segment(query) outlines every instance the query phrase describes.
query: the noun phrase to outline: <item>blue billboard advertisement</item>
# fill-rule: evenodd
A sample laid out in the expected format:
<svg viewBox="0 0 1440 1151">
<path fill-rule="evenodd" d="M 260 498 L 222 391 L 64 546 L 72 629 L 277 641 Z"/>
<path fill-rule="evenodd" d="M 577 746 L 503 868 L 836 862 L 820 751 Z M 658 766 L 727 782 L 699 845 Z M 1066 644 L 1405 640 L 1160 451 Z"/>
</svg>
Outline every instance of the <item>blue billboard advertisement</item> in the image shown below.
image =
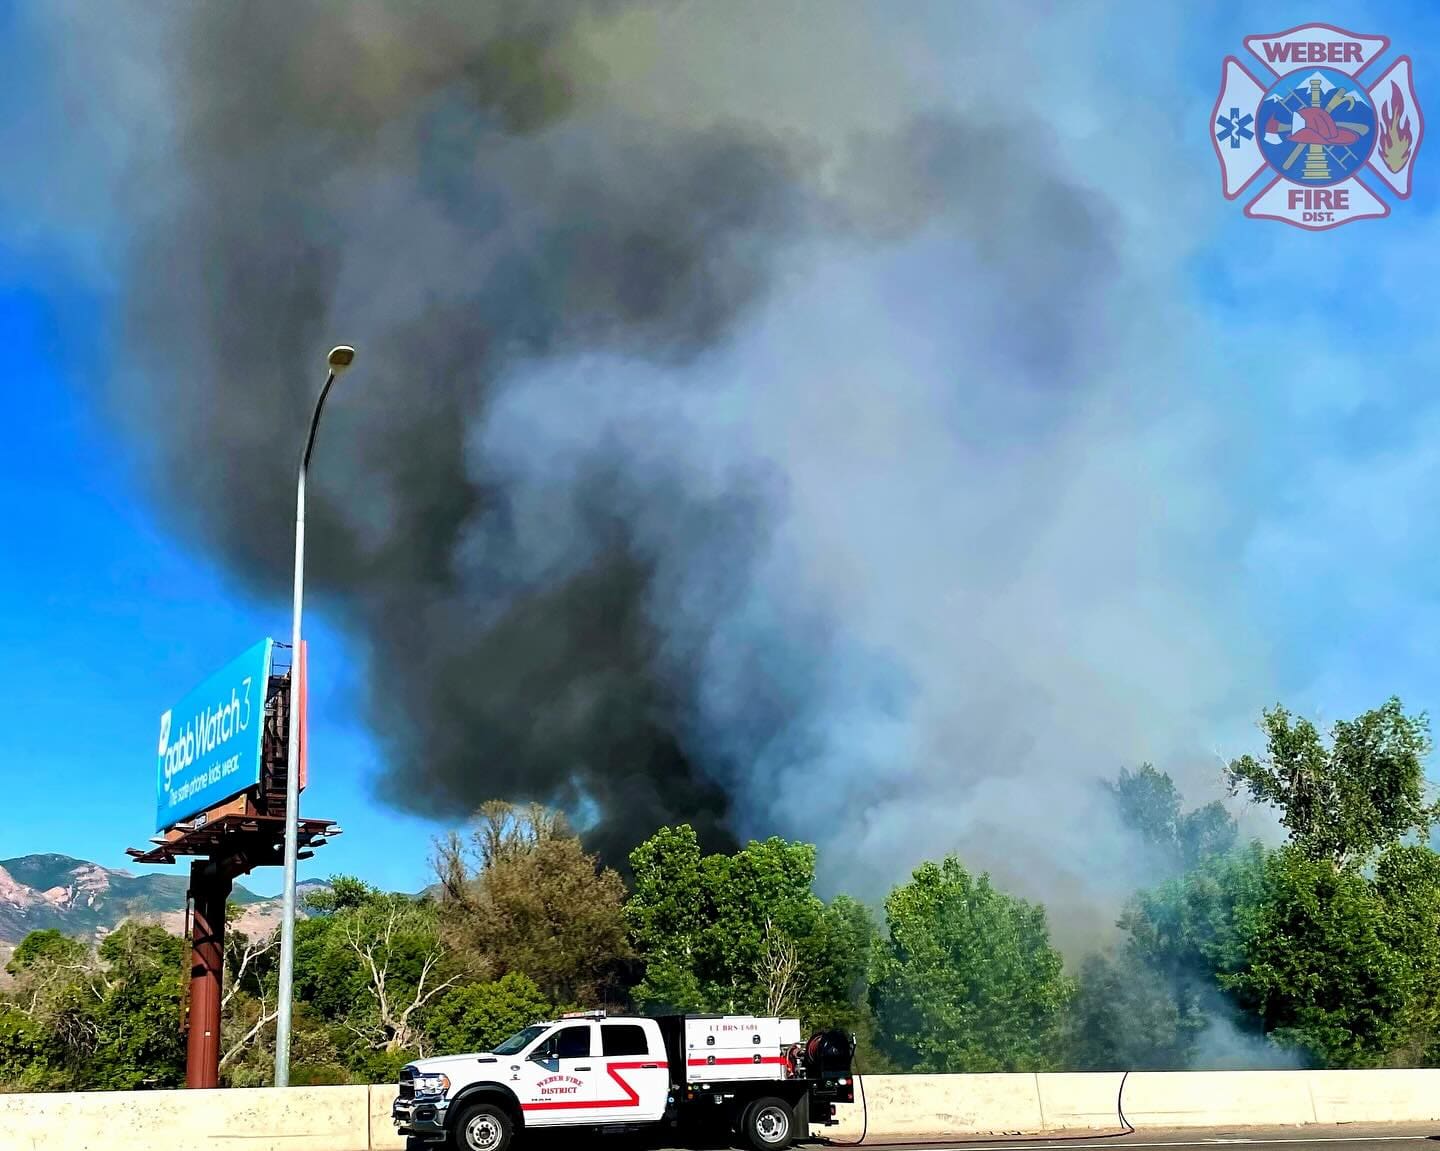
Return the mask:
<svg viewBox="0 0 1440 1151">
<path fill-rule="evenodd" d="M 266 638 L 207 679 L 161 717 L 157 769 L 157 831 L 162 831 L 255 785 L 260 781 L 265 699 L 275 641 Z"/>
</svg>

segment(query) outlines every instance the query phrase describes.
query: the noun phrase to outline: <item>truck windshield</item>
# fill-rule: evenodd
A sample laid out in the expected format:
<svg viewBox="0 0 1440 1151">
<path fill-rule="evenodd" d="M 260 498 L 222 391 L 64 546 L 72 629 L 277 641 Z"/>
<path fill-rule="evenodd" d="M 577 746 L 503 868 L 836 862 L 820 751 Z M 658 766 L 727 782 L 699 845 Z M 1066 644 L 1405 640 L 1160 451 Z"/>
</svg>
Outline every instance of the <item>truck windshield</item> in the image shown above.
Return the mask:
<svg viewBox="0 0 1440 1151">
<path fill-rule="evenodd" d="M 502 1055 L 512 1055 L 517 1054 L 531 1042 L 545 1032 L 549 1025 L 532 1025 L 516 1033 L 494 1047 L 492 1053 Z"/>
</svg>

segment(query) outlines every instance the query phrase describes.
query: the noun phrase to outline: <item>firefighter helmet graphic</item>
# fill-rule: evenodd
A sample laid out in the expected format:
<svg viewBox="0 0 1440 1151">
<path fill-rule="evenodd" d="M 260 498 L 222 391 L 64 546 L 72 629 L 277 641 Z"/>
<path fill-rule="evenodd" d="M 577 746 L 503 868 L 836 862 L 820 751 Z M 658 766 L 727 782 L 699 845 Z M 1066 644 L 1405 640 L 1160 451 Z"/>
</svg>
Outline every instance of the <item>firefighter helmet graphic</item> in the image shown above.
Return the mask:
<svg viewBox="0 0 1440 1151">
<path fill-rule="evenodd" d="M 1386 37 L 1357 35 L 1329 25 L 1313 24 L 1270 35 L 1248 37 L 1244 44 L 1260 67 L 1230 56 L 1223 62 L 1221 91 L 1211 116 L 1211 139 L 1221 166 L 1222 188 L 1227 200 L 1249 195 L 1244 211 L 1249 217 L 1277 220 L 1311 230 L 1326 230 L 1355 220 L 1388 216 L 1391 206 L 1379 192 L 1405 200 L 1411 193 L 1413 168 L 1423 133 L 1423 121 L 1414 89 L 1410 58 L 1401 55 L 1371 79 L 1367 78 L 1390 46 Z"/>
</svg>

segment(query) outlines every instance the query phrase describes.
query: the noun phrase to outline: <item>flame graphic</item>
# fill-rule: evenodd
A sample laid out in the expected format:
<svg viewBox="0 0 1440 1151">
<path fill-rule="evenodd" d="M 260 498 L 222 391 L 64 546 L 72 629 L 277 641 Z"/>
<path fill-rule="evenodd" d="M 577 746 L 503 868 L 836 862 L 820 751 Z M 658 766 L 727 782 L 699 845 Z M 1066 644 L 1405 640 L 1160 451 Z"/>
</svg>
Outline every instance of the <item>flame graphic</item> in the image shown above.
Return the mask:
<svg viewBox="0 0 1440 1151">
<path fill-rule="evenodd" d="M 1405 103 L 1403 93 L 1392 79 L 1391 101 L 1383 103 L 1381 120 L 1384 130 L 1378 142 L 1380 155 L 1391 172 L 1398 173 L 1404 168 L 1409 159 L 1413 138 L 1409 118 L 1405 116 Z"/>
</svg>

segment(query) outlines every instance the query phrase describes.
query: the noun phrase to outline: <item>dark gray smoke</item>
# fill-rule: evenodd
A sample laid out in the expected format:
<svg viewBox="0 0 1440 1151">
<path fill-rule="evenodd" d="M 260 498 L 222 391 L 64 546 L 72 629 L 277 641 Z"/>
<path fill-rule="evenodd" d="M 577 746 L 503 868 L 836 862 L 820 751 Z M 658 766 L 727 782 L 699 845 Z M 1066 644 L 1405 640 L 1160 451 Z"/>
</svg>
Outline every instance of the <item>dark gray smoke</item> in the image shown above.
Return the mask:
<svg viewBox="0 0 1440 1151">
<path fill-rule="evenodd" d="M 1074 910 L 1119 879 L 1091 846 L 1100 805 L 1092 781 L 1142 757 L 1163 759 L 1156 731 L 1184 734 L 1220 689 L 1192 594 L 1206 572 L 1165 540 L 1172 526 L 1146 495 L 1189 450 L 1168 427 L 1151 434 L 1179 325 L 1159 308 L 1118 209 L 1076 178 L 1055 116 L 1036 111 L 1038 32 L 1004 5 L 918 6 L 892 30 L 889 4 L 398 3 L 262 0 L 167 9 L 137 6 L 99 31 L 71 8 L 38 9 L 77 66 L 69 90 L 117 145 L 103 177 L 121 226 L 122 357 L 109 397 L 173 522 L 264 593 L 283 599 L 290 575 L 293 466 L 327 346 L 354 341 L 361 357 L 326 416 L 313 480 L 310 581 L 365 654 L 371 725 L 388 752 L 382 792 L 402 807 L 455 819 L 490 797 L 546 800 L 580 813 L 611 858 L 667 820 L 695 822 L 708 841 L 775 829 L 820 839 L 831 876 L 871 893 L 923 853 L 952 850 Z M 963 68 L 925 56 L 946 25 Z M 1064 109 L 1096 91 L 1089 77 L 1063 85 Z"/>
<path fill-rule="evenodd" d="M 370 649 L 374 726 L 393 754 L 386 793 L 410 807 L 456 817 L 492 794 L 598 807 L 598 839 L 619 848 L 665 819 L 694 818 L 713 841 L 725 828 L 729 802 L 683 730 L 688 685 L 663 675 L 649 593 L 656 561 L 628 529 L 631 502 L 603 449 L 567 478 L 562 520 L 539 524 L 466 448 L 494 380 L 526 363 L 595 349 L 680 364 L 717 342 L 765 287 L 772 258 L 799 221 L 802 191 L 791 156 L 762 134 L 735 129 L 659 133 L 604 111 L 571 30 L 590 10 L 572 5 L 298 5 L 287 2 L 195 10 L 175 32 L 182 115 L 174 158 L 181 196 L 147 226 L 136 247 L 126 337 L 135 358 L 145 424 L 168 426 L 156 487 L 232 566 L 274 593 L 288 572 L 289 463 L 316 382 L 302 371 L 336 332 L 362 332 L 362 373 L 326 428 L 314 532 L 316 577 Z M 705 507 L 674 495 L 670 513 L 698 547 L 715 530 L 741 541 L 763 527 L 763 511 L 734 494 Z M 730 554 L 731 580 L 744 579 L 744 554 Z"/>
</svg>

